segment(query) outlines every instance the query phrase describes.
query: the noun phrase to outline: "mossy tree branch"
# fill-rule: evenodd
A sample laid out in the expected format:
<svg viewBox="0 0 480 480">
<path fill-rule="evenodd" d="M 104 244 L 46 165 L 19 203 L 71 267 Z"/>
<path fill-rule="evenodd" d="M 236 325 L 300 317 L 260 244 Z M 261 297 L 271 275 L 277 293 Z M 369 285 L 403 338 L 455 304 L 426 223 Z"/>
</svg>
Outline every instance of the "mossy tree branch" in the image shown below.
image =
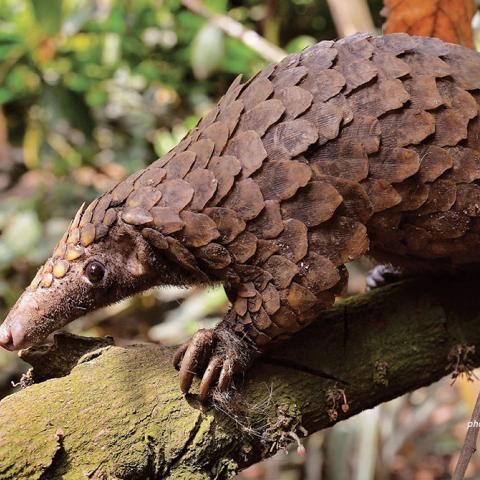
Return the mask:
<svg viewBox="0 0 480 480">
<path fill-rule="evenodd" d="M 170 363 L 172 350 L 153 345 L 139 345 L 123 348 L 105 344 L 99 349 L 83 355 L 68 375 L 32 385 L 0 402 L 0 479 L 108 478 L 135 479 L 227 479 L 240 469 L 270 455 L 306 430 L 311 433 L 380 403 L 437 380 L 448 373 L 480 365 L 480 354 L 471 347 L 480 344 L 480 300 L 475 279 L 429 281 L 424 279 L 406 282 L 340 302 L 334 309 L 320 314 L 318 322 L 296 335 L 292 341 L 276 348 L 254 366 L 239 393 L 237 403 L 228 406 L 236 421 L 211 408 L 202 407 L 193 396 L 185 398 L 179 393 L 176 373 Z M 68 348 L 68 342 L 60 342 L 56 349 L 45 353 L 55 366 L 54 359 Z M 91 350 L 91 346 L 76 349 L 77 355 Z"/>
</svg>

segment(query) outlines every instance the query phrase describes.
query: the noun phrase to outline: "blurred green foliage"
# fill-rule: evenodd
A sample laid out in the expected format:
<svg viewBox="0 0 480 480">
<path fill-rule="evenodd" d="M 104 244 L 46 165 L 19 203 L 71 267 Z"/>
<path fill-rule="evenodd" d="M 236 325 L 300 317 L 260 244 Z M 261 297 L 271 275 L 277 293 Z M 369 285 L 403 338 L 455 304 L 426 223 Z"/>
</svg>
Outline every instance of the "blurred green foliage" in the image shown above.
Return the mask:
<svg viewBox="0 0 480 480">
<path fill-rule="evenodd" d="M 178 0 L 1 0 L 0 5 L 0 245 L 0 298 L 4 307 L 8 306 L 31 276 L 33 268 L 42 262 L 80 203 L 91 199 L 114 184 L 125 175 L 146 165 L 172 148 L 224 92 L 234 77 L 240 73 L 248 77 L 267 63 L 239 41 L 226 36 L 207 21 L 183 8 Z M 205 5 L 216 12 L 225 13 L 291 52 L 301 49 L 317 40 L 336 37 L 326 2 L 311 0 L 234 0 L 206 0 Z M 378 11 L 380 6 L 372 5 L 372 11 Z"/>
</svg>

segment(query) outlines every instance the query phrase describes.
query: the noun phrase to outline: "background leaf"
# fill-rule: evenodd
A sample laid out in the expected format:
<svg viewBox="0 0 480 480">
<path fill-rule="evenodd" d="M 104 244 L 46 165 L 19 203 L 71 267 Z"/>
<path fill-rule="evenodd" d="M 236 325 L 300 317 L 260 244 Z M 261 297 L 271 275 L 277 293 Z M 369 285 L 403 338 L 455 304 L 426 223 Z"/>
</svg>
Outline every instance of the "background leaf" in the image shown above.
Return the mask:
<svg viewBox="0 0 480 480">
<path fill-rule="evenodd" d="M 381 13 L 387 18 L 384 27 L 384 33 L 404 32 L 412 35 L 429 36 L 436 37 L 448 42 L 460 44 L 473 49 L 473 39 L 471 23 L 476 10 L 475 0 L 385 0 L 385 7 Z"/>
</svg>

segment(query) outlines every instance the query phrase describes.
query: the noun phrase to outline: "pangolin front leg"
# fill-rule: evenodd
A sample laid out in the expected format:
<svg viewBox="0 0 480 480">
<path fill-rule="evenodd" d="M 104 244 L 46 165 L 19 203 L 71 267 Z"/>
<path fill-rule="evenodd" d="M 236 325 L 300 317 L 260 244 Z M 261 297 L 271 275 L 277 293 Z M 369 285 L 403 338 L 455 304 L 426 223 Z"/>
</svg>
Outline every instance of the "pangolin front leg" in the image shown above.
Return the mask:
<svg viewBox="0 0 480 480">
<path fill-rule="evenodd" d="M 401 269 L 392 265 L 377 265 L 367 273 L 366 282 L 367 290 L 371 290 L 394 283 L 403 279 L 405 276 Z"/>
</svg>

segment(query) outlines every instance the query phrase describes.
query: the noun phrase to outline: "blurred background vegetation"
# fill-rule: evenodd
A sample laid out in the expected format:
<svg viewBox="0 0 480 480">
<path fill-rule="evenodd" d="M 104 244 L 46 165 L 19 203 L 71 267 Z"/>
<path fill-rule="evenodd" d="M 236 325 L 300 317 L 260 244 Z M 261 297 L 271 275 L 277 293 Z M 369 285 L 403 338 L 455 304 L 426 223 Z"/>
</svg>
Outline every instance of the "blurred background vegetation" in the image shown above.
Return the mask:
<svg viewBox="0 0 480 480">
<path fill-rule="evenodd" d="M 80 204 L 114 185 L 123 177 L 145 166 L 172 148 L 219 98 L 238 73 L 247 78 L 270 62 L 264 57 L 174 0 L 0 0 L 0 316 L 4 315 L 48 255 Z M 473 404 L 477 388 L 460 379 L 452 388 L 448 379 L 391 402 L 308 438 L 306 458 L 279 455 L 246 471 L 241 478 L 283 480 L 414 478 L 424 480 L 448 477 L 465 433 L 465 419 Z M 143 340 L 177 344 L 201 326 L 210 326 L 221 317 L 228 305 L 222 289 L 207 291 L 166 288 L 131 299 L 80 320 L 68 327 L 74 332 L 91 335 L 114 335 L 120 343 Z M 210 11 L 227 15 L 290 54 L 318 41 L 338 36 L 327 1 L 309 0 L 210 0 L 203 3 Z M 12 354 L 1 351 L 0 356 L 0 397 L 11 392 L 25 366 Z M 363 290 L 365 269 L 361 265 L 353 265 L 350 293 Z M 376 28 L 380 28 L 381 0 L 367 2 Z M 478 473 L 478 458 L 470 473 Z"/>
</svg>

